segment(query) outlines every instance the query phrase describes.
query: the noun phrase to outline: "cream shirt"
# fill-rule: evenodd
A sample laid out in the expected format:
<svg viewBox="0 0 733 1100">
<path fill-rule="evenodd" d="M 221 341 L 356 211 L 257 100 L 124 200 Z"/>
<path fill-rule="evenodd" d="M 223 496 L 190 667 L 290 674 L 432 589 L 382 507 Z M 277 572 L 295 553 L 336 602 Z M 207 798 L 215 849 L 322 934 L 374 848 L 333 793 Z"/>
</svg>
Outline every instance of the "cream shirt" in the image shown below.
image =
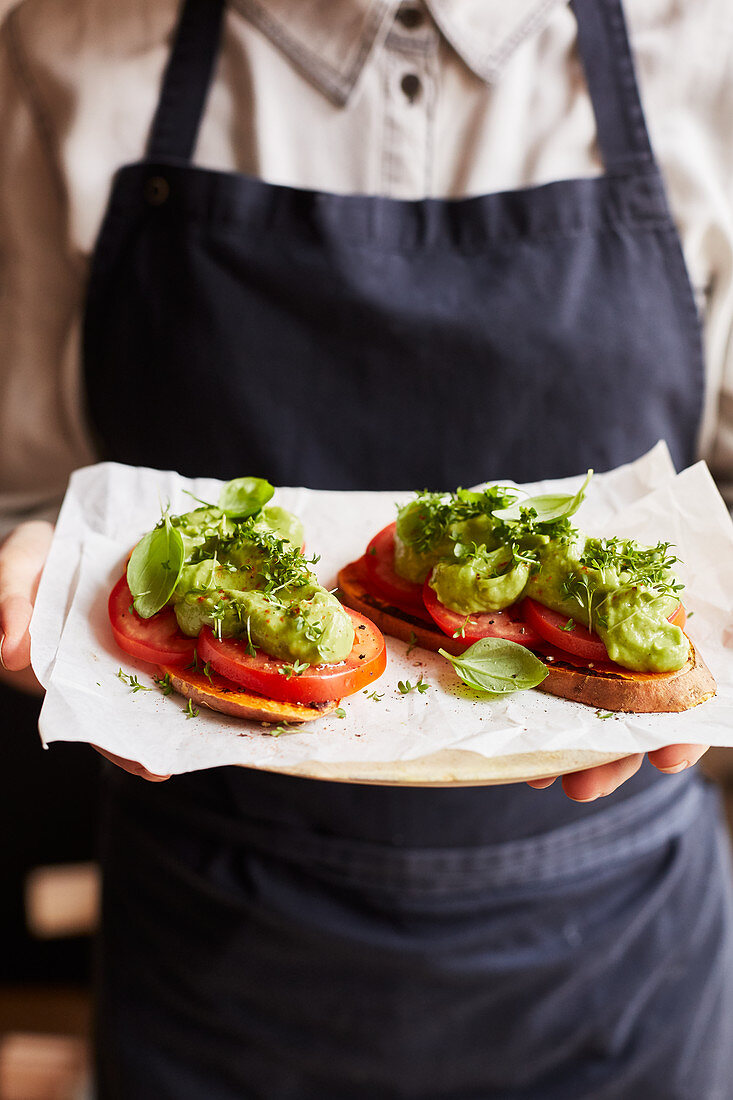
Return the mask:
<svg viewBox="0 0 733 1100">
<path fill-rule="evenodd" d="M 380 193 L 399 198 L 460 197 L 600 173 L 594 119 L 575 49 L 576 24 L 564 0 L 230 0 L 220 58 L 196 150 L 197 164 L 256 175 L 270 182 L 337 192 Z M 142 156 L 177 11 L 176 0 L 25 0 L 7 17 L 0 35 L 0 533 L 27 515 L 54 512 L 72 469 L 95 459 L 80 383 L 80 324 L 89 260 L 116 167 Z M 708 375 L 699 449 L 733 503 L 733 6 L 729 0 L 625 0 L 651 139 L 664 174 L 704 324 Z"/>
</svg>

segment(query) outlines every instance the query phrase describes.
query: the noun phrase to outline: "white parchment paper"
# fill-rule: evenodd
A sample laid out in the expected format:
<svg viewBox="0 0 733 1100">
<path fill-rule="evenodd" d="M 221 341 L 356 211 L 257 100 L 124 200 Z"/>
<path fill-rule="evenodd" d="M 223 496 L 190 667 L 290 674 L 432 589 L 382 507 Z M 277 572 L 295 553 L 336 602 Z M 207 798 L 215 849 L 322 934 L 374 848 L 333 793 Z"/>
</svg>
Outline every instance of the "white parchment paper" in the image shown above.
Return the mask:
<svg viewBox="0 0 733 1100">
<path fill-rule="evenodd" d="M 634 753 L 680 742 L 733 746 L 733 522 L 702 462 L 677 475 L 663 443 L 636 462 L 595 477 L 574 522 L 590 534 L 631 536 L 645 544 L 669 539 L 684 563 L 678 570 L 687 587 L 684 600 L 692 616 L 687 629 L 718 682 L 716 699 L 681 715 L 619 715 L 604 720 L 591 708 L 528 690 L 499 701 L 487 701 L 463 686 L 442 657 L 388 638 L 389 665 L 375 687 L 378 700 L 362 692 L 342 702 L 346 718 L 328 716 L 274 737 L 265 727 L 202 710 L 196 718 L 188 718 L 180 696 L 164 696 L 157 690 L 134 692 L 116 676 L 119 668 L 151 686 L 151 666 L 135 662 L 117 649 L 107 623 L 107 597 L 133 544 L 159 520 L 161 505 L 169 502 L 174 515 L 195 506 L 185 489 L 206 500 L 217 500 L 218 482 L 185 479 L 176 474 L 106 463 L 82 469 L 72 476 L 40 587 L 31 629 L 33 668 L 47 691 L 40 722 L 42 741 L 83 741 L 139 762 L 154 773 L 171 774 L 228 764 L 281 769 L 310 762 L 411 761 L 442 750 L 463 750 L 489 758 L 564 750 Z M 322 555 L 317 569 L 322 584 L 334 588 L 339 567 L 361 555 L 373 534 L 395 517 L 395 503 L 409 499 L 410 493 L 333 492 L 283 487 L 273 501 L 297 513 L 305 525 L 308 553 Z M 582 476 L 529 486 L 531 491 L 576 491 L 582 480 Z M 426 693 L 399 694 L 397 681 L 422 677 L 430 684 Z"/>
</svg>

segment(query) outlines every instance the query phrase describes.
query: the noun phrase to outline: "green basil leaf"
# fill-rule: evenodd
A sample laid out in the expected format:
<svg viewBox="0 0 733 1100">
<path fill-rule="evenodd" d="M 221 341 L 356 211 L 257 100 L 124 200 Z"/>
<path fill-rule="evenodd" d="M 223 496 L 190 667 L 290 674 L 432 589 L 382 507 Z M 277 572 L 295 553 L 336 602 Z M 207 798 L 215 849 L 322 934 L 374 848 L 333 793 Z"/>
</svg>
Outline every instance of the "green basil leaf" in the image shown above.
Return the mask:
<svg viewBox="0 0 733 1100">
<path fill-rule="evenodd" d="M 463 682 L 472 687 L 494 694 L 507 694 L 515 691 L 536 687 L 548 676 L 548 669 L 536 656 L 523 646 L 502 638 L 487 637 L 479 640 L 459 656 L 452 656 L 441 648 L 438 652 L 450 662 Z"/>
<path fill-rule="evenodd" d="M 273 486 L 266 480 L 254 477 L 241 477 L 228 482 L 222 488 L 217 506 L 230 519 L 244 519 L 257 514 L 272 497 L 275 491 Z"/>
<path fill-rule="evenodd" d="M 169 602 L 179 580 L 184 564 L 184 545 L 180 531 L 171 524 L 169 516 L 165 514 L 163 525 L 147 533 L 134 548 L 127 569 L 127 580 L 134 599 L 135 610 L 142 618 L 150 618 Z"/>
<path fill-rule="evenodd" d="M 505 521 L 519 521 L 523 510 L 532 509 L 536 512 L 536 522 L 542 523 L 572 516 L 577 511 L 585 497 L 585 493 L 593 474 L 593 470 L 589 470 L 582 486 L 574 496 L 555 494 L 545 494 L 516 501 L 507 507 L 495 510 L 491 514 L 498 519 Z"/>
</svg>

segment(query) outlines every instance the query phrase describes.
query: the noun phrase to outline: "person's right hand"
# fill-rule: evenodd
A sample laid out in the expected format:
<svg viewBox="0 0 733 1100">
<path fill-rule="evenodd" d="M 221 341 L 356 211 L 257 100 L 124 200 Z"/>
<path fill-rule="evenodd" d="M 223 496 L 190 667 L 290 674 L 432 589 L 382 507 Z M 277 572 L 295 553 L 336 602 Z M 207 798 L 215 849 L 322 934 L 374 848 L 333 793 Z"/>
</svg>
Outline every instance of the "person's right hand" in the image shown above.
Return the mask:
<svg viewBox="0 0 733 1100">
<path fill-rule="evenodd" d="M 53 535 L 53 525 L 44 521 L 33 521 L 19 525 L 0 547 L 0 663 L 6 674 L 2 679 L 16 687 L 38 693 L 42 690 L 30 668 L 30 640 L 29 627 L 39 581 Z"/>
<path fill-rule="evenodd" d="M 53 526 L 45 521 L 31 521 L 19 525 L 0 547 L 0 678 L 11 686 L 39 694 L 42 690 L 30 666 L 30 622 L 39 582 L 53 536 Z M 130 773 L 152 781 L 161 781 L 169 777 L 155 775 L 136 762 L 121 758 L 97 748 L 103 756 Z"/>
</svg>

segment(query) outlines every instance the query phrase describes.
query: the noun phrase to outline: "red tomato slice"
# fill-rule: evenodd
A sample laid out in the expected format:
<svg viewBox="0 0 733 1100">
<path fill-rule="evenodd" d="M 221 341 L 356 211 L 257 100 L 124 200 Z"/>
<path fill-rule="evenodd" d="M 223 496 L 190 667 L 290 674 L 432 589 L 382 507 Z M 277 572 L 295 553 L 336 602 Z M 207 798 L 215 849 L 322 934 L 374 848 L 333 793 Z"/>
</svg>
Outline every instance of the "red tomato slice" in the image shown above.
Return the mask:
<svg viewBox="0 0 733 1100">
<path fill-rule="evenodd" d="M 465 638 L 467 646 L 485 637 L 498 637 L 512 641 L 531 649 L 541 642 L 541 638 L 523 618 L 520 602 L 500 611 L 465 615 L 448 608 L 440 602 L 434 590 L 430 586 L 427 579 L 423 587 L 423 597 L 425 606 L 433 621 L 448 636 Z"/>
<path fill-rule="evenodd" d="M 198 662 L 209 662 L 216 672 L 230 680 L 268 698 L 280 701 L 305 703 L 329 701 L 353 694 L 379 677 L 386 669 L 386 650 L 383 636 L 371 621 L 348 608 L 344 608 L 352 620 L 355 634 L 354 645 L 346 659 L 334 665 L 323 664 L 306 668 L 302 673 L 287 675 L 286 670 L 292 664 L 258 651 L 254 657 L 247 654 L 246 643 L 236 639 L 217 639 L 209 628 L 203 628 L 198 639 Z"/>
<path fill-rule="evenodd" d="M 563 629 L 569 620 L 568 616 L 546 607 L 531 598 L 525 598 L 523 607 L 526 620 L 543 639 L 560 649 L 590 661 L 609 661 L 606 646 L 598 635 L 576 622 L 570 630 Z M 685 607 L 680 603 L 673 613 L 668 618 L 671 623 L 683 627 L 686 620 Z"/>
<path fill-rule="evenodd" d="M 547 607 L 530 598 L 525 598 L 523 608 L 526 620 L 542 638 L 558 648 L 590 661 L 608 661 L 608 655 L 605 645 L 598 635 L 587 630 L 582 624 L 575 622 L 570 630 L 563 630 L 570 617 Z"/>
<path fill-rule="evenodd" d="M 174 611 L 166 607 L 149 619 L 143 619 L 132 608 L 133 598 L 124 573 L 111 592 L 108 603 L 108 611 L 114 637 L 120 648 L 133 657 L 154 664 L 187 665 L 193 660 L 196 639 L 184 635 L 179 629 Z"/>
<path fill-rule="evenodd" d="M 422 596 L 422 586 L 405 579 L 395 572 L 394 565 L 396 523 L 394 521 L 373 537 L 363 558 L 367 584 L 372 591 L 398 609 L 423 620 L 429 622 Z"/>
</svg>

